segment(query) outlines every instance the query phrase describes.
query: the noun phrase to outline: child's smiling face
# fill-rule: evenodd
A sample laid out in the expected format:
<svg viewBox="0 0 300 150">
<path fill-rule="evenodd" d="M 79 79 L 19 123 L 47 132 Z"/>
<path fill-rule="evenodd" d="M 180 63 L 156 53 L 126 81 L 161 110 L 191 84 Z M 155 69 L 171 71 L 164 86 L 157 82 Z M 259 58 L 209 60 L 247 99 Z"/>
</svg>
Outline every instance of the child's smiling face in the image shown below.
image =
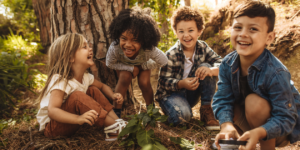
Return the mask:
<svg viewBox="0 0 300 150">
<path fill-rule="evenodd" d="M 119 40 L 120 40 L 120 46 L 126 56 L 131 59 L 135 59 L 135 58 L 138 54 L 141 47 L 141 45 L 137 40 L 135 36 L 128 30 L 126 30 L 126 31 L 122 33 Z"/>
<path fill-rule="evenodd" d="M 75 53 L 74 59 L 72 61 L 75 63 L 72 65 L 78 65 L 82 66 L 86 68 L 88 68 L 93 65 L 94 65 L 93 57 L 93 53 L 92 48 L 90 48 L 88 43 L 87 42 L 85 38 L 84 41 L 83 46 L 78 49 Z"/>
<path fill-rule="evenodd" d="M 268 32 L 267 17 L 257 17 L 251 18 L 247 16 L 240 16 L 242 17 L 235 18 L 233 21 L 232 29 L 231 33 L 231 37 L 230 39 L 233 46 L 237 51 L 237 52 L 240 56 L 257 58 L 263 51 L 266 46 L 272 42 L 275 36 L 274 32 Z"/>
<path fill-rule="evenodd" d="M 198 30 L 196 23 L 194 20 L 186 21 L 183 20 L 183 21 L 178 22 L 176 26 L 176 35 L 177 37 L 180 41 L 184 49 L 185 50 L 190 49 L 194 49 L 195 46 L 199 36 L 201 35 L 202 31 L 203 30 Z"/>
</svg>

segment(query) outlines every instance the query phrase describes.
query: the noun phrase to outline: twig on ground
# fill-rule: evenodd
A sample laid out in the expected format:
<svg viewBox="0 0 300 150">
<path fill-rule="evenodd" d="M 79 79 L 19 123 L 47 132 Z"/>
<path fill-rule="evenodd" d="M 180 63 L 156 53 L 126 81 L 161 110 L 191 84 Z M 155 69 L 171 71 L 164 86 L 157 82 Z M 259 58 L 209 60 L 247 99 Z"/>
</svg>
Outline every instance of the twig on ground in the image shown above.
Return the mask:
<svg viewBox="0 0 300 150">
<path fill-rule="evenodd" d="M 41 143 L 34 145 L 34 149 L 38 149 L 44 145 L 45 144 L 39 144 Z"/>
<path fill-rule="evenodd" d="M 55 143 L 50 143 L 45 146 L 39 149 L 40 150 L 45 150 L 52 147 Z"/>
<path fill-rule="evenodd" d="M 207 131 L 207 129 L 198 125 L 187 121 L 180 117 L 178 118 L 183 122 L 196 126 L 200 128 L 201 129 L 205 129 L 203 130 Z"/>
<path fill-rule="evenodd" d="M 297 15 L 298 17 L 299 12 L 300 14 L 300 9 L 290 20 L 292 21 Z"/>
<path fill-rule="evenodd" d="M 30 142 L 33 142 L 32 138 L 32 134 L 31 127 L 29 127 L 30 137 Z"/>
<path fill-rule="evenodd" d="M 23 149 L 24 150 L 26 150 L 29 146 L 34 144 L 34 142 L 31 142 L 31 141 L 27 143 Z"/>
</svg>

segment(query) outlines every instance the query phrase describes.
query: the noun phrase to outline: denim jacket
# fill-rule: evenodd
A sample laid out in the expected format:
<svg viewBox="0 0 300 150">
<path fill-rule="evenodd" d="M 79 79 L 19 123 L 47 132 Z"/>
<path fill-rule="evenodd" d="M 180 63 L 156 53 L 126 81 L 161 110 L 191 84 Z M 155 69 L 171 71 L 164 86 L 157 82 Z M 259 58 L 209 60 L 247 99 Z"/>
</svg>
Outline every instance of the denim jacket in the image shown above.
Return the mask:
<svg viewBox="0 0 300 150">
<path fill-rule="evenodd" d="M 268 101 L 271 106 L 271 116 L 264 125 L 260 126 L 265 129 L 267 133 L 267 137 L 262 140 L 267 140 L 278 137 L 287 135 L 291 143 L 293 143 L 300 140 L 300 98 L 299 93 L 295 87 L 288 70 L 281 62 L 266 49 L 248 69 L 248 84 L 252 91 Z M 239 56 L 236 51 L 234 51 L 225 57 L 222 62 L 219 69 L 219 73 L 218 90 L 214 96 L 212 106 L 216 119 L 218 119 L 220 124 L 227 122 L 233 122 L 233 105 L 235 101 L 240 100 L 240 92 L 239 77 L 240 73 L 239 64 Z"/>
</svg>

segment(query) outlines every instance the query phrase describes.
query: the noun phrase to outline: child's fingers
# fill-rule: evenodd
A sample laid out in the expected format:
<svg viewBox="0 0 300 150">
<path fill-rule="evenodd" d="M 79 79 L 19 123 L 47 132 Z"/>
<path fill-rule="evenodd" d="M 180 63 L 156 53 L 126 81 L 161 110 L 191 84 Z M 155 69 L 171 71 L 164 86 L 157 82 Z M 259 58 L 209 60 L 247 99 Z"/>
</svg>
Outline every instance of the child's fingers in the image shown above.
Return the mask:
<svg viewBox="0 0 300 150">
<path fill-rule="evenodd" d="M 87 119 L 91 122 L 92 126 L 94 124 L 95 120 L 93 116 L 87 115 L 86 118 Z"/>
<path fill-rule="evenodd" d="M 98 116 L 99 115 L 92 113 L 94 112 L 90 112 L 89 114 L 86 114 L 94 119 L 92 120 L 97 120 Z"/>
<path fill-rule="evenodd" d="M 116 103 L 118 104 L 122 104 L 122 101 L 121 100 L 117 100 Z"/>
<path fill-rule="evenodd" d="M 200 80 L 204 80 L 205 78 L 206 76 L 207 78 L 208 73 L 206 71 L 205 74 L 203 74 L 201 78 L 200 79 Z"/>
<path fill-rule="evenodd" d="M 94 115 L 98 116 L 98 113 L 94 110 L 92 110 L 88 111 L 94 114 Z"/>
<path fill-rule="evenodd" d="M 224 134 L 217 134 L 217 136 L 215 138 L 215 144 L 218 148 L 219 150 L 220 148 L 220 146 L 218 141 L 221 139 L 224 139 Z"/>
<path fill-rule="evenodd" d="M 203 69 L 200 73 L 200 77 L 203 78 L 203 77 L 207 71 L 208 70 Z"/>
<path fill-rule="evenodd" d="M 198 78 L 196 77 L 193 78 L 189 81 L 193 84 L 197 82 L 198 82 Z"/>
<path fill-rule="evenodd" d="M 192 88 L 194 90 L 196 90 L 198 87 L 200 83 L 197 83 L 193 85 Z"/>
<path fill-rule="evenodd" d="M 93 125 L 91 121 L 89 119 L 85 118 L 85 123 L 88 123 L 91 127 Z"/>
</svg>

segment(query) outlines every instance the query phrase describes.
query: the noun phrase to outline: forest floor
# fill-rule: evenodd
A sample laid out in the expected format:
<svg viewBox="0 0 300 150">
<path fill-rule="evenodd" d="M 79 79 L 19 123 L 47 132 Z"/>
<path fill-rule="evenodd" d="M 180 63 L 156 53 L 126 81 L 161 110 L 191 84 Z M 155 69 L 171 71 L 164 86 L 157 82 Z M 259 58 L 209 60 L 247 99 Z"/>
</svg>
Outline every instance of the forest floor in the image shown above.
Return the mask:
<svg viewBox="0 0 300 150">
<path fill-rule="evenodd" d="M 37 96 L 39 96 L 29 92 L 25 92 L 20 103 L 17 104 L 15 109 L 7 116 L 13 117 L 11 122 L 7 128 L 3 130 L 0 136 L 0 149 L 8 149 L 12 150 L 16 149 L 20 149 L 24 150 L 29 149 L 38 149 L 42 150 L 49 149 L 103 149 L 107 150 L 114 149 L 122 150 L 129 149 L 142 149 L 136 144 L 130 147 L 119 146 L 120 142 L 119 141 L 113 142 L 104 142 L 105 136 L 102 129 L 95 127 L 91 127 L 88 125 L 84 125 L 72 137 L 64 137 L 48 138 L 43 135 L 43 132 L 38 132 L 39 125 L 36 120 L 35 114 L 37 113 L 38 108 L 38 104 L 36 101 Z M 173 150 L 177 150 L 181 149 L 180 146 L 170 141 L 169 137 L 180 137 L 195 142 L 195 149 L 200 150 L 210 150 L 213 142 L 209 139 L 216 137 L 214 136 L 219 132 L 215 131 L 207 131 L 204 127 L 200 125 L 200 113 L 199 115 L 200 103 L 192 109 L 194 116 L 190 122 L 177 127 L 172 127 L 162 123 L 157 123 L 156 127 L 153 129 L 156 137 L 160 138 L 163 145 L 168 149 Z M 130 119 L 125 116 L 128 115 L 137 114 L 140 110 L 145 113 L 146 109 L 143 97 L 134 78 L 133 83 L 134 95 L 136 99 L 140 104 L 139 106 L 130 105 L 123 111 L 122 115 L 125 120 Z M 158 69 L 152 71 L 151 80 L 154 91 L 156 91 L 158 75 Z M 283 148 L 277 148 L 277 150 L 296 150 L 300 149 L 300 141 L 298 142 Z M 44 74 L 45 68 L 40 66 L 40 69 Z M 257 145 L 257 150 L 260 150 L 259 145 Z M 158 103 L 156 101 L 156 107 L 159 107 Z M 11 123 L 18 120 L 17 123 Z"/>
</svg>

